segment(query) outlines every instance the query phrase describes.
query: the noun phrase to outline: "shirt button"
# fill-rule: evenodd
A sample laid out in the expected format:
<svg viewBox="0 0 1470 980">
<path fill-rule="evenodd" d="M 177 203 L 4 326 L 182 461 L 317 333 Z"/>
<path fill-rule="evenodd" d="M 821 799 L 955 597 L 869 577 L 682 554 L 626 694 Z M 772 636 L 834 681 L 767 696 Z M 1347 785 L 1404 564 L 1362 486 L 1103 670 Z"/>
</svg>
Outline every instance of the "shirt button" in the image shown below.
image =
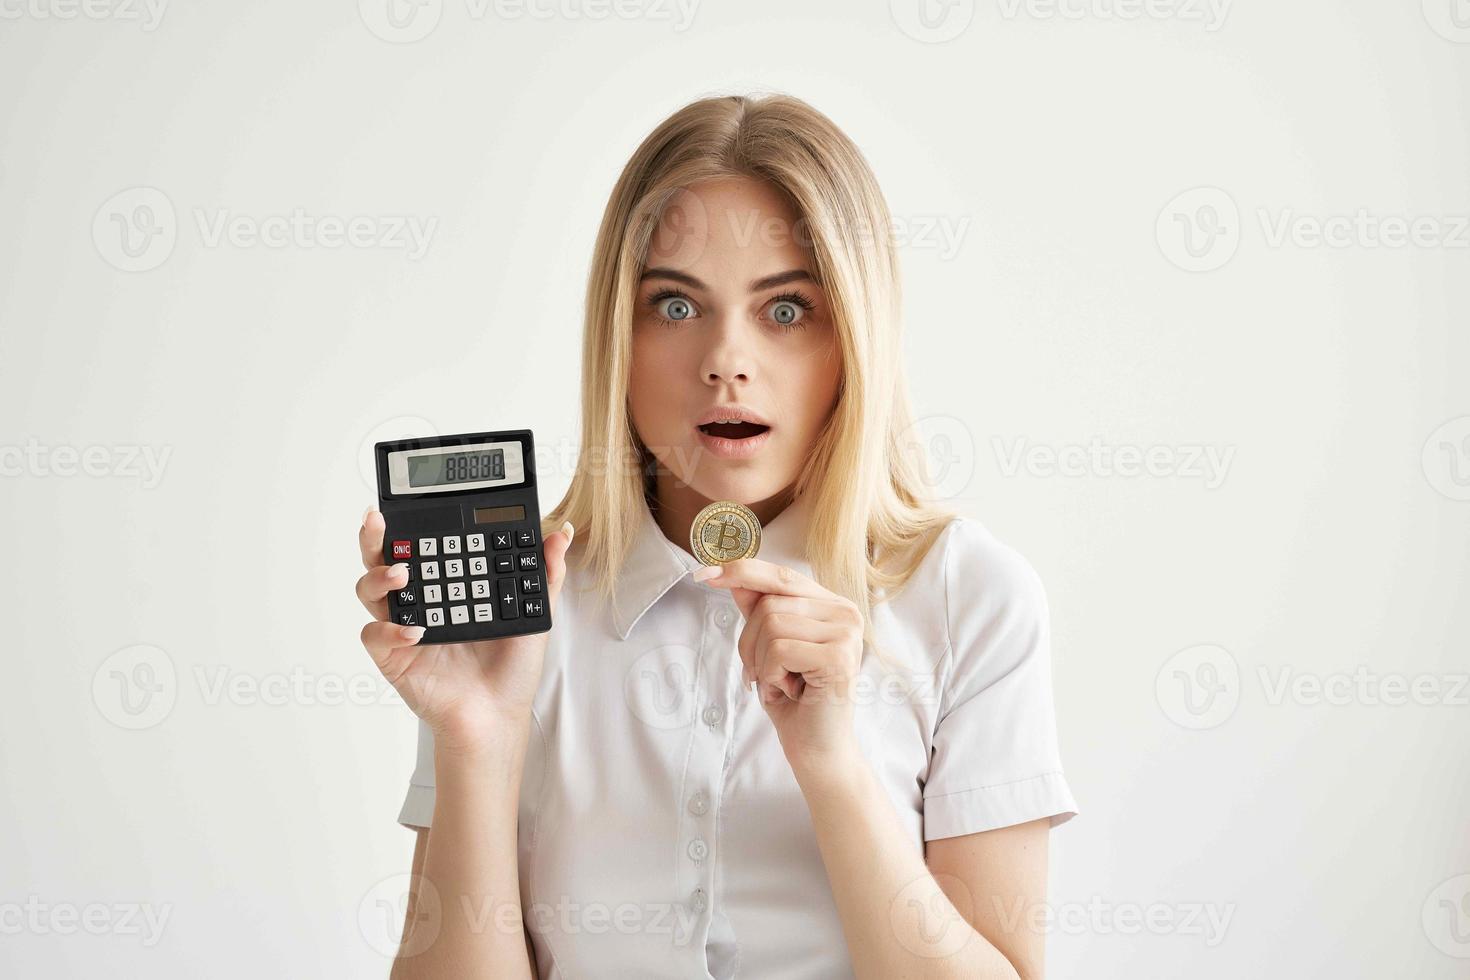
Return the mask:
<svg viewBox="0 0 1470 980">
<path fill-rule="evenodd" d="M 696 815 L 704 815 L 708 810 L 708 798 L 704 791 L 698 791 L 688 800 L 688 808 L 690 812 Z"/>
<path fill-rule="evenodd" d="M 724 712 L 720 706 L 716 705 L 710 705 L 703 711 L 703 719 L 709 726 L 714 727 L 719 725 L 723 718 Z"/>
<path fill-rule="evenodd" d="M 728 609 L 720 609 L 716 615 L 716 621 L 721 628 L 728 628 L 733 621 L 733 617 L 731 613 Z"/>
<path fill-rule="evenodd" d="M 696 838 L 690 842 L 688 849 L 688 853 L 691 858 L 696 861 L 700 861 L 707 856 L 708 850 L 706 843 L 700 838 Z"/>
<path fill-rule="evenodd" d="M 704 911 L 707 906 L 707 901 L 705 891 L 701 888 L 697 888 L 692 895 L 691 905 L 697 913 Z"/>
</svg>

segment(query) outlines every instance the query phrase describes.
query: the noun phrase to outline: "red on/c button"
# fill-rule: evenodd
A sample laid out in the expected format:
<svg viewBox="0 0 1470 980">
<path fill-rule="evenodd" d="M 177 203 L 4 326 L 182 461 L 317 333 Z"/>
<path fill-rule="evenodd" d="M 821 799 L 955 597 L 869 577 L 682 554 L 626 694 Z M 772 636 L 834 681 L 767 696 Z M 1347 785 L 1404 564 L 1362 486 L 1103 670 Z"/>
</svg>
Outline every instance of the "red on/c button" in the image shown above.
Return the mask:
<svg viewBox="0 0 1470 980">
<path fill-rule="evenodd" d="M 399 540 L 392 543 L 392 553 L 395 560 L 402 559 L 408 559 L 412 557 L 412 545 L 411 541 L 405 540 Z"/>
</svg>

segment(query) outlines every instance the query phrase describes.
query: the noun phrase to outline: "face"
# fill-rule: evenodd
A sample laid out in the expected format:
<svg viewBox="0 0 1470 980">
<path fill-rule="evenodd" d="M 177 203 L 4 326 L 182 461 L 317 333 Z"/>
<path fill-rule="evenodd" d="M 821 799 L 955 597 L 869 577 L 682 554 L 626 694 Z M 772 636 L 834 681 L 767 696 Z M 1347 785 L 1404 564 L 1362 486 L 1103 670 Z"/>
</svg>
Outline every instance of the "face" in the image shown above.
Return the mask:
<svg viewBox="0 0 1470 980">
<path fill-rule="evenodd" d="M 807 238 L 786 198 L 773 186 L 747 178 L 698 183 L 677 195 L 655 234 L 639 287 L 633 326 L 630 408 L 640 438 L 658 460 L 659 505 L 689 519 L 707 502 L 725 498 L 749 505 L 764 523 L 778 512 L 832 409 L 840 380 L 840 357 L 826 293 L 816 284 L 815 266 L 803 243 Z M 745 419 L 736 425 L 709 421 L 726 415 Z"/>
</svg>

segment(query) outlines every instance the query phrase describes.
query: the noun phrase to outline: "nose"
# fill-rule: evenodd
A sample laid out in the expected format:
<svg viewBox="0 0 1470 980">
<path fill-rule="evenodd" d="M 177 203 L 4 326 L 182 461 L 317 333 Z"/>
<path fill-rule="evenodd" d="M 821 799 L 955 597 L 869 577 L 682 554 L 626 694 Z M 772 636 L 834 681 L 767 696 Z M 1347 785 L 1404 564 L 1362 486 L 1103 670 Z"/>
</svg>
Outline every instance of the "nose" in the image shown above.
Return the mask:
<svg viewBox="0 0 1470 980">
<path fill-rule="evenodd" d="M 734 382 L 749 383 L 755 374 L 754 358 L 755 344 L 743 336 L 738 313 L 717 318 L 707 333 L 709 341 L 701 363 L 702 378 L 708 384 L 730 383 Z"/>
</svg>

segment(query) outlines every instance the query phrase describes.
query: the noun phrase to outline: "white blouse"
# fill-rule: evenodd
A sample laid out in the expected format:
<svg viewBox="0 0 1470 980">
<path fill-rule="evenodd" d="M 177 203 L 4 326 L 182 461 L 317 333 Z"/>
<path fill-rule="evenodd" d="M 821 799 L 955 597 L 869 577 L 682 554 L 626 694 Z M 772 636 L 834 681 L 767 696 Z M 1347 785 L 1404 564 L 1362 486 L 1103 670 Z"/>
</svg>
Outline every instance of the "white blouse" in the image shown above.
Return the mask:
<svg viewBox="0 0 1470 980">
<path fill-rule="evenodd" d="M 557 606 L 533 713 L 519 804 L 519 850 L 522 905 L 542 980 L 609 977 L 810 980 L 852 976 L 852 966 L 809 812 L 771 723 L 753 692 L 743 691 L 737 643 L 744 621 L 728 590 L 693 582 L 688 574 L 701 566 L 685 548 L 668 541 L 647 508 L 613 606 L 584 587 L 572 566 Z M 891 674 L 867 651 L 854 721 L 858 742 L 920 853 L 925 842 L 1050 817 L 1053 827 L 1078 812 L 1059 761 L 1051 689 L 1048 610 L 1042 585 L 1029 563 L 970 517 L 953 519 L 900 594 L 873 607 L 874 638 L 902 667 Z M 808 502 L 799 498 L 765 527 L 758 557 L 812 575 L 803 547 Z M 434 807 L 433 737 L 420 721 L 417 763 L 398 820 L 406 826 L 429 827 Z"/>
</svg>

